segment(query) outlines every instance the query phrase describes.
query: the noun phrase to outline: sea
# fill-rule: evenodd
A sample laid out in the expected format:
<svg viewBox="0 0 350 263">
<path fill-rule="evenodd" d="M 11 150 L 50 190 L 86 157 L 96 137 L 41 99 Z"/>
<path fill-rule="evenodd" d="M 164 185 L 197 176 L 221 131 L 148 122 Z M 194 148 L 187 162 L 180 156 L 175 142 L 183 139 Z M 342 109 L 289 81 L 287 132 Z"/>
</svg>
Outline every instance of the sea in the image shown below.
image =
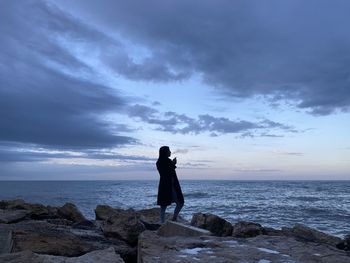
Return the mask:
<svg viewBox="0 0 350 263">
<path fill-rule="evenodd" d="M 241 220 L 259 223 L 264 226 L 276 228 L 289 227 L 299 223 L 336 236 L 343 237 L 350 233 L 350 181 L 242 181 L 220 180 L 181 180 L 181 185 L 185 199 L 185 205 L 180 213 L 186 220 L 191 220 L 193 214 L 198 212 L 215 214 L 233 223 Z M 67 202 L 73 202 L 88 219 L 95 219 L 94 209 L 100 204 L 105 204 L 117 208 L 124 208 L 142 209 L 156 207 L 158 181 L 132 181 L 124 180 L 122 181 L 0 181 L 0 200 L 6 200 L 20 198 L 28 202 L 56 206 L 61 206 Z M 167 207 L 167 212 L 173 212 L 174 205 Z"/>
</svg>

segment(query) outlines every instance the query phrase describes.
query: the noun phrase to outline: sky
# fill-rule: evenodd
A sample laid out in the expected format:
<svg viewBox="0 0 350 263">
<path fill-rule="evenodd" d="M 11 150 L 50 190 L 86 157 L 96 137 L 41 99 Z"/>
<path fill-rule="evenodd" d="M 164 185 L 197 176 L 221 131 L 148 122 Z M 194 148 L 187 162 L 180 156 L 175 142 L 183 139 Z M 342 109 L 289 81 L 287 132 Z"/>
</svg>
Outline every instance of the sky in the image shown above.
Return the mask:
<svg viewBox="0 0 350 263">
<path fill-rule="evenodd" d="M 269 0 L 265 1 L 253 0 L 176 0 L 123 1 L 115 0 L 34 0 L 0 0 L 0 180 L 78 180 L 159 179 L 155 164 L 160 146 L 168 145 L 178 161 L 178 179 L 287 180 L 350 180 L 350 44 L 349 17 L 350 2 L 346 0 Z"/>
</svg>

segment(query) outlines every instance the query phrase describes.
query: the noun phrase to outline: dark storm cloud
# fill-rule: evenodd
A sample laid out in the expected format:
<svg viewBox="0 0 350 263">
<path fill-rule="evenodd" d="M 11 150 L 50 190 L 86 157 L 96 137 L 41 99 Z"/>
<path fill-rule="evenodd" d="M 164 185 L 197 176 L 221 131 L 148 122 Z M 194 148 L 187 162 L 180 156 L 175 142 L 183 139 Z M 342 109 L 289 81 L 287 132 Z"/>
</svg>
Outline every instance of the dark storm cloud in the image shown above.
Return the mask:
<svg viewBox="0 0 350 263">
<path fill-rule="evenodd" d="M 111 124 L 100 118 L 103 114 L 111 112 L 121 112 L 128 101 L 111 89 L 79 77 L 91 73 L 92 69 L 75 57 L 63 43 L 69 41 L 77 41 L 82 45 L 90 45 L 92 41 L 98 46 L 113 46 L 113 41 L 103 34 L 89 27 L 54 7 L 39 1 L 1 1 L 0 6 L 0 33 L 1 37 L 0 50 L 0 141 L 27 143 L 50 148 L 72 148 L 76 149 L 93 148 L 103 148 L 134 143 L 134 138 L 118 135 L 118 131 L 128 131 L 127 127 L 122 124 Z M 23 158 L 41 158 L 40 154 L 22 154 Z"/>
<path fill-rule="evenodd" d="M 185 0 L 173 1 L 154 0 L 150 1 L 76 1 L 72 4 L 78 12 L 87 13 L 96 21 L 112 31 L 118 30 L 126 38 L 149 49 L 150 53 L 149 59 L 145 61 L 147 68 L 141 68 L 133 63 L 125 67 L 126 62 L 122 63 L 125 75 L 133 79 L 158 80 L 180 79 L 187 74 L 198 73 L 203 76 L 203 80 L 229 96 L 244 98 L 258 96 L 264 96 L 273 101 L 287 100 L 311 113 L 318 115 L 329 114 L 337 110 L 348 111 L 350 104 L 350 32 L 348 28 L 350 17 L 348 13 L 350 2 L 343 0 L 332 1 L 322 0 L 313 0 L 309 1 L 295 0 L 281 1 L 277 0 L 263 1 L 242 0 L 236 1 Z M 181 75 L 170 74 L 172 69 Z M 166 69 L 159 69 L 160 65 L 166 65 Z"/>
<path fill-rule="evenodd" d="M 198 116 L 197 118 L 191 118 L 184 114 L 180 114 L 173 112 L 168 112 L 162 113 L 155 109 L 144 105 L 140 105 L 136 104 L 128 107 L 129 116 L 150 124 L 155 125 L 157 130 L 174 133 L 187 134 L 198 134 L 208 132 L 213 136 L 217 136 L 221 134 L 239 134 L 243 136 L 266 136 L 268 131 L 298 132 L 296 130 L 289 126 L 266 119 L 255 122 L 240 120 L 232 120 L 228 118 L 211 116 L 207 114 Z"/>
</svg>

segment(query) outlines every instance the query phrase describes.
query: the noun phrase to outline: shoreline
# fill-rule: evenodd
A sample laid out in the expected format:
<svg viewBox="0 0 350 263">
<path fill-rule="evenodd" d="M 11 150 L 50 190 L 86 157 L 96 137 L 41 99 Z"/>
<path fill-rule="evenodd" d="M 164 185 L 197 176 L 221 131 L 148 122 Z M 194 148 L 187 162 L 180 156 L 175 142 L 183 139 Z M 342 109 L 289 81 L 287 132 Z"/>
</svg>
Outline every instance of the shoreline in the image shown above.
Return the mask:
<svg viewBox="0 0 350 263">
<path fill-rule="evenodd" d="M 95 220 L 89 220 L 84 217 L 75 204 L 67 203 L 60 207 L 55 207 L 29 203 L 18 200 L 0 200 L 0 231 L 5 238 L 0 243 L 0 261 L 12 257 L 27 257 L 30 250 L 30 257 L 37 258 L 45 255 L 52 258 L 53 262 L 67 262 L 55 257 L 61 257 L 72 262 L 84 262 L 81 257 L 99 258 L 103 254 L 107 254 L 111 259 L 102 262 L 124 262 L 128 263 L 143 262 L 156 262 L 155 257 L 162 255 L 164 262 L 190 262 L 198 258 L 205 262 L 212 262 L 205 256 L 208 251 L 219 260 L 226 260 L 236 255 L 232 251 L 239 254 L 239 258 L 249 261 L 256 257 L 273 262 L 278 258 L 286 255 L 292 259 L 298 258 L 300 254 L 305 256 L 305 261 L 300 260 L 296 262 L 321 262 L 316 254 L 331 253 L 333 262 L 350 262 L 350 234 L 342 239 L 299 224 L 281 229 L 275 229 L 263 226 L 257 223 L 241 221 L 233 224 L 218 216 L 199 212 L 193 214 L 191 222 L 180 218 L 180 223 L 175 224 L 168 220 L 164 225 L 159 225 L 159 208 L 154 208 L 139 210 L 114 208 L 107 205 L 97 205 L 95 209 Z M 165 261 L 175 256 L 183 259 L 183 261 Z M 169 246 L 174 246 L 179 248 L 169 250 Z M 310 252 L 314 257 L 306 257 Z M 38 262 L 33 260 L 25 262 Z M 172 217 L 168 212 L 167 217 Z M 294 251 L 296 246 L 299 251 Z M 247 249 L 252 252 L 247 254 Z"/>
</svg>

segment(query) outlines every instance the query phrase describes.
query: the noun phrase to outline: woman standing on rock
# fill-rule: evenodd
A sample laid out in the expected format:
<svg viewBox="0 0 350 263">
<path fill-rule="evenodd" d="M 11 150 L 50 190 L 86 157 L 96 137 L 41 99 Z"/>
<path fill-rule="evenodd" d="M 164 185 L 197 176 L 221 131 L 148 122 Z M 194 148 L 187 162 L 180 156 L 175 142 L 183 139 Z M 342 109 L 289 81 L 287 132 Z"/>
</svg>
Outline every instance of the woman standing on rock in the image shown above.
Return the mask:
<svg viewBox="0 0 350 263">
<path fill-rule="evenodd" d="M 159 157 L 156 164 L 160 177 L 157 200 L 157 204 L 161 206 L 160 219 L 161 223 L 164 223 L 165 219 L 165 214 L 166 208 L 174 202 L 176 203 L 176 205 L 173 216 L 172 220 L 176 221 L 179 213 L 184 204 L 184 199 L 180 185 L 175 171 L 176 167 L 177 160 L 175 157 L 172 161 L 169 157 L 171 156 L 171 152 L 168 146 L 162 146 L 159 150 Z"/>
</svg>

